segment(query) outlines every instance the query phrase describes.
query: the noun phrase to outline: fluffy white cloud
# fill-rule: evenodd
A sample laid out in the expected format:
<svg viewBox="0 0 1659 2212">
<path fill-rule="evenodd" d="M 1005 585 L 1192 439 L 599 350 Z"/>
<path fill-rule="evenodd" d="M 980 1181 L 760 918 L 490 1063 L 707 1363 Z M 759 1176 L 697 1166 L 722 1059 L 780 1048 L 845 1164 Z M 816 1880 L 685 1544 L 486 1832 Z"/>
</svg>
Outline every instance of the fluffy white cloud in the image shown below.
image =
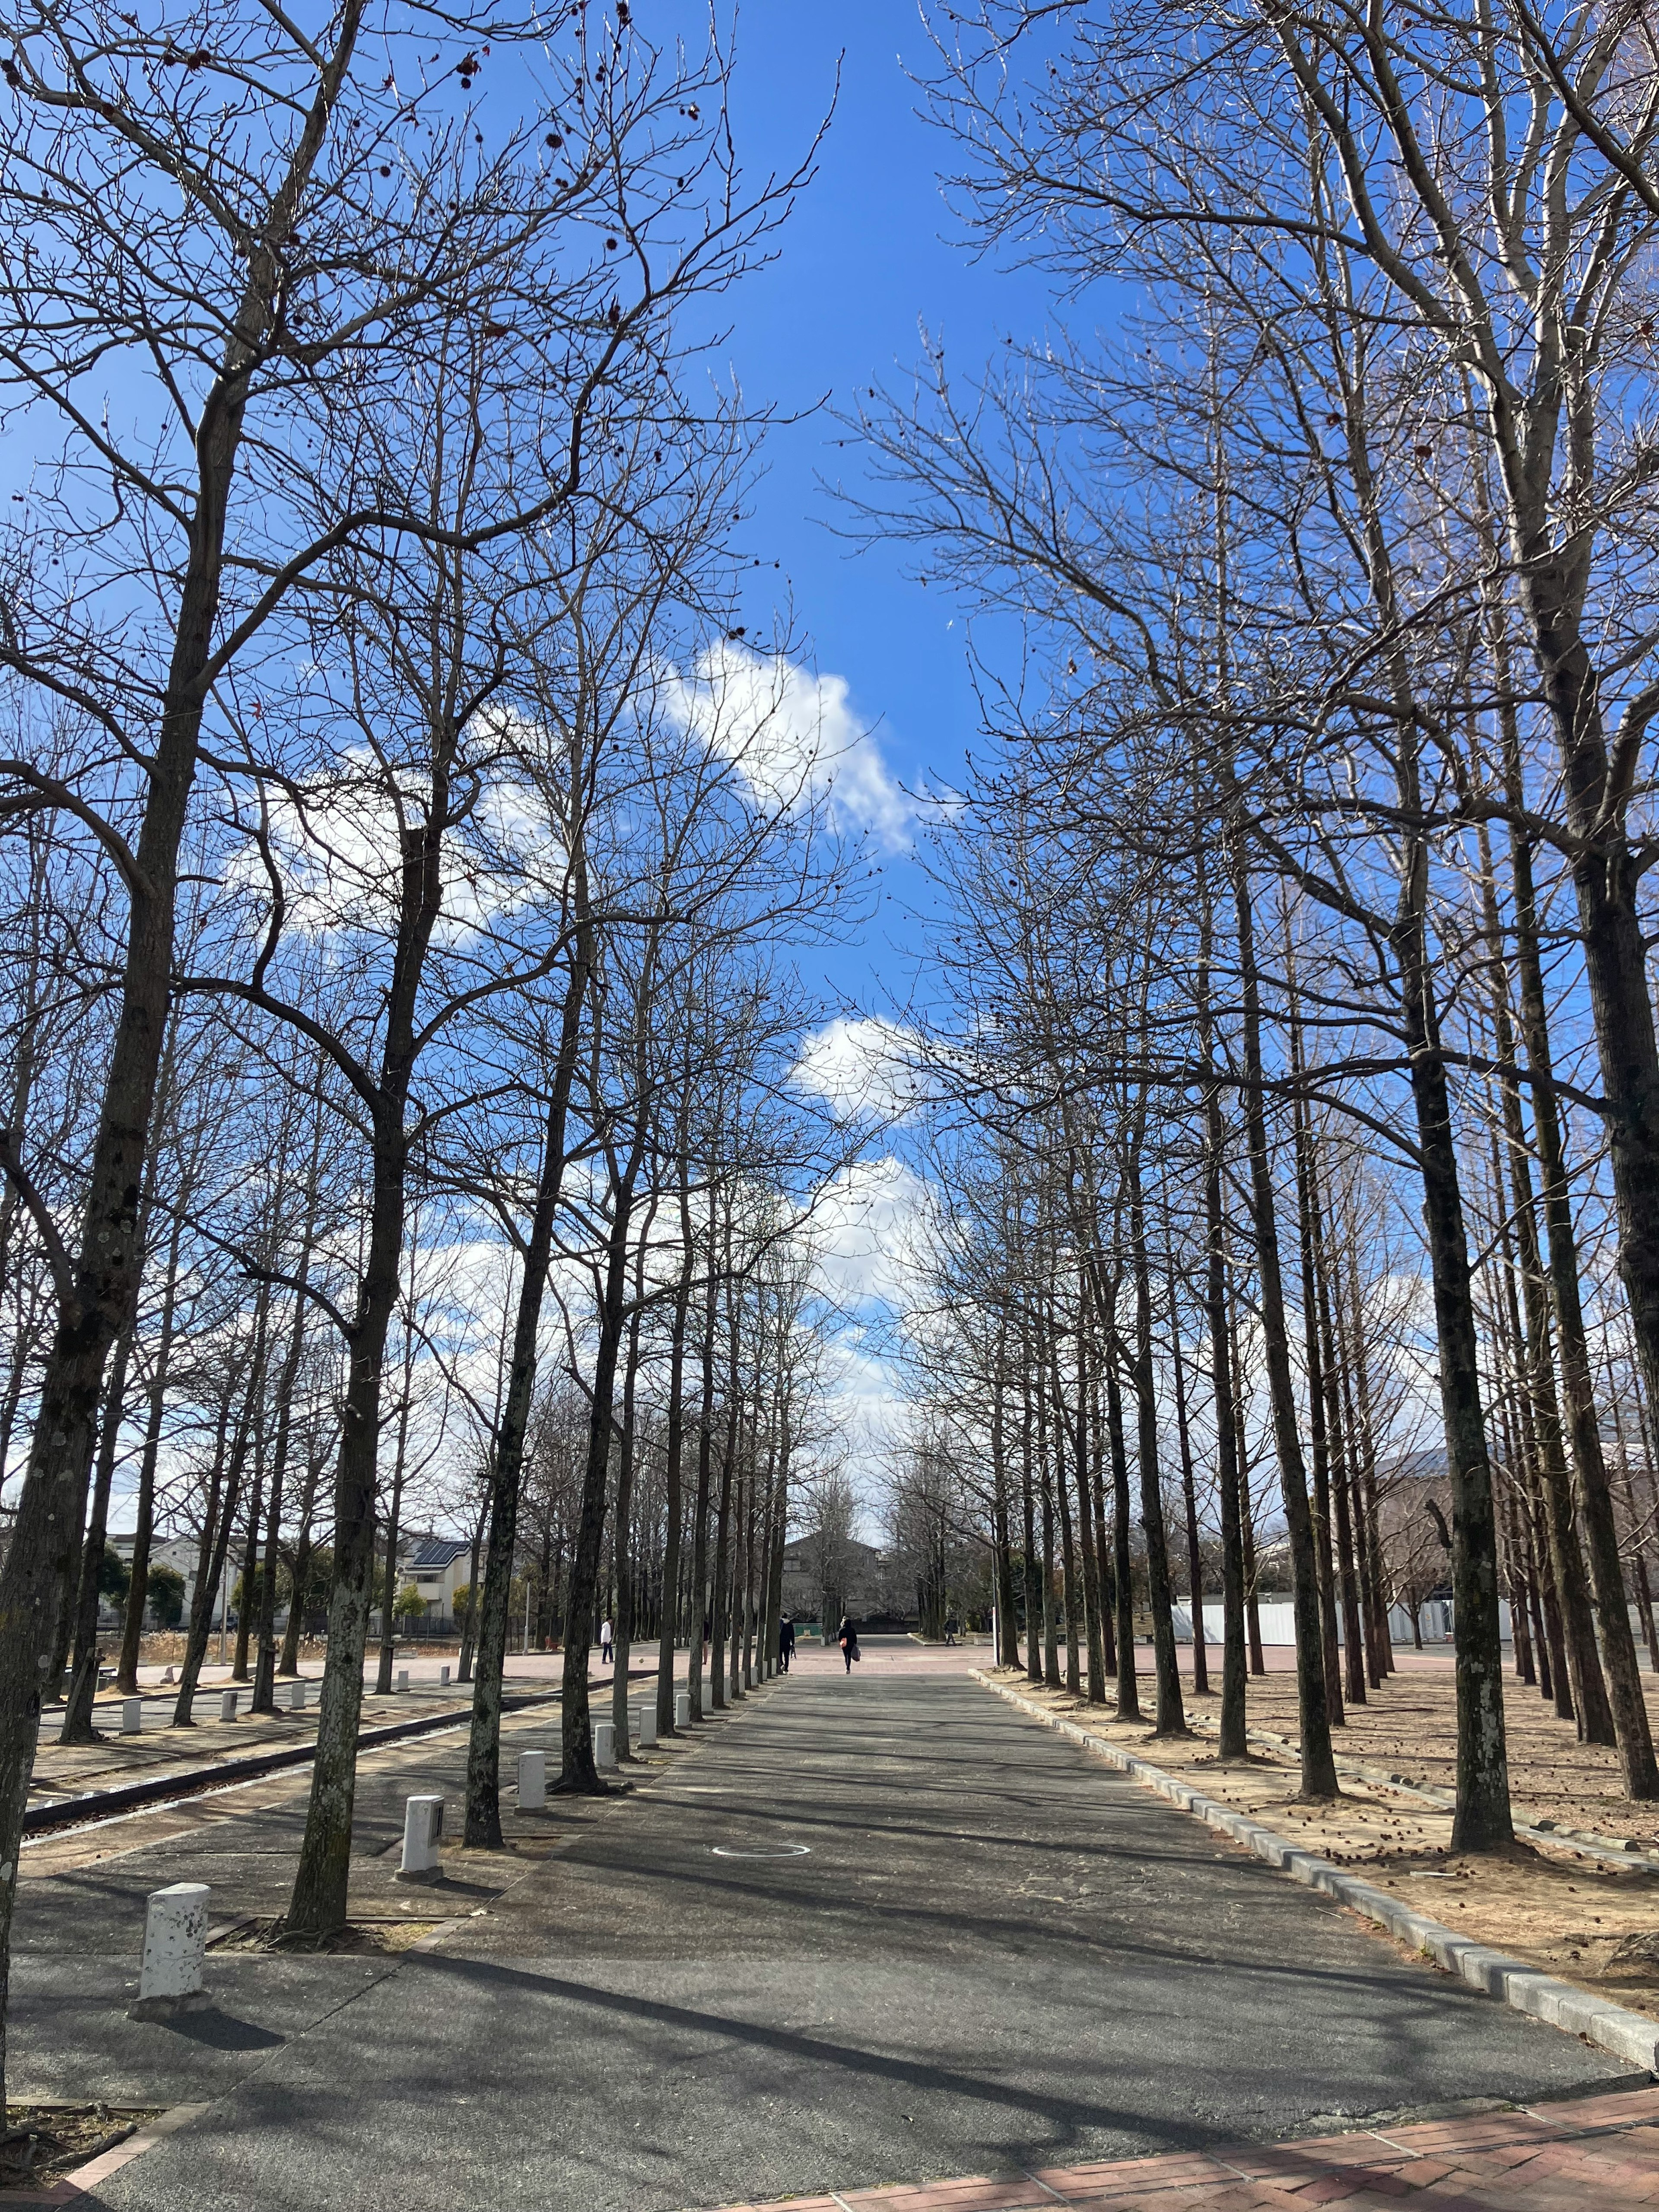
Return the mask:
<svg viewBox="0 0 1659 2212">
<path fill-rule="evenodd" d="M 813 1214 L 811 1232 L 818 1279 L 826 1295 L 854 1308 L 879 1301 L 900 1309 L 907 1304 L 916 1279 L 920 1241 L 930 1209 L 930 1193 L 925 1182 L 898 1159 L 887 1158 L 854 1162 L 835 1178 L 822 1195 Z"/>
<path fill-rule="evenodd" d="M 761 801 L 793 813 L 823 803 L 842 830 L 869 833 L 884 850 L 897 852 L 908 848 L 918 810 L 890 775 L 872 732 L 851 710 L 848 682 L 838 675 L 817 675 L 781 655 L 762 656 L 731 641 L 723 641 L 700 653 L 690 675 L 672 677 L 666 686 L 665 704 L 677 720 L 714 751 L 732 761 Z"/>
<path fill-rule="evenodd" d="M 401 826 L 397 797 L 380 764 L 361 751 L 345 756 L 331 781 L 311 787 L 303 810 L 283 793 L 272 799 L 266 827 L 271 859 L 282 876 L 289 927 L 317 937 L 363 932 L 384 935 L 394 928 L 401 863 Z M 448 832 L 442 848 L 443 892 L 437 935 L 446 943 L 502 925 L 526 905 L 557 893 L 565 862 L 545 815 L 526 788 L 504 777 L 484 789 L 465 826 Z M 250 843 L 230 865 L 228 880 L 263 898 L 269 880 L 261 857 Z M 412 781 L 405 799 L 405 819 L 421 819 L 422 795 Z"/>
<path fill-rule="evenodd" d="M 842 1117 L 868 1112 L 896 1120 L 913 1109 L 920 1100 L 921 1082 L 911 1064 L 915 1041 L 913 1033 L 881 1018 L 854 1018 L 837 1017 L 808 1040 L 792 1073 L 798 1086 L 825 1100 Z"/>
</svg>

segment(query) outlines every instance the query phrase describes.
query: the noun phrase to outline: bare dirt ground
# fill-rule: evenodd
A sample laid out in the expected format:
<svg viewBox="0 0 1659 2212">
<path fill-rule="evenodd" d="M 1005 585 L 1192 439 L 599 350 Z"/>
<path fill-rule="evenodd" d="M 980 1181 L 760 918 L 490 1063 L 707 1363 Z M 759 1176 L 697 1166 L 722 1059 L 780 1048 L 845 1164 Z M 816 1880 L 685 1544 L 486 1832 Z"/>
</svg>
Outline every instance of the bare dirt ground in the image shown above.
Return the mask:
<svg viewBox="0 0 1659 2212">
<path fill-rule="evenodd" d="M 1344 1777 L 1342 1797 L 1331 1806 L 1300 1803 L 1295 1750 L 1255 1746 L 1247 1764 L 1223 1764 L 1200 1732 L 1185 1740 L 1158 1740 L 1146 1723 L 1116 1723 L 1105 1708 L 1029 1684 L 1023 1671 L 1000 1669 L 994 1677 L 1322 1855 L 1410 1896 L 1414 1907 L 1478 1940 L 1618 2002 L 1659 2017 L 1659 1875 L 1607 1865 L 1564 1841 L 1544 1850 L 1522 1842 L 1504 1855 L 1450 1853 L 1451 1817 L 1392 1786 Z M 1517 1819 L 1595 1832 L 1613 1845 L 1636 1837 L 1650 1850 L 1659 1841 L 1659 1808 L 1632 1805 L 1624 1794 L 1615 1752 L 1579 1745 L 1528 1688 L 1506 1685 L 1511 1780 Z M 1394 1677 L 1334 1733 L 1337 1753 L 1429 1786 L 1451 1788 L 1455 1782 L 1455 1686 L 1450 1673 L 1407 1670 Z M 1249 1682 L 1249 1726 L 1297 1740 L 1295 1679 L 1283 1674 Z M 1218 1698 L 1193 1697 L 1188 1684 L 1189 1711 L 1199 1729 L 1213 1729 Z M 1143 1705 L 1151 1708 L 1151 1683 L 1142 1682 Z"/>
</svg>

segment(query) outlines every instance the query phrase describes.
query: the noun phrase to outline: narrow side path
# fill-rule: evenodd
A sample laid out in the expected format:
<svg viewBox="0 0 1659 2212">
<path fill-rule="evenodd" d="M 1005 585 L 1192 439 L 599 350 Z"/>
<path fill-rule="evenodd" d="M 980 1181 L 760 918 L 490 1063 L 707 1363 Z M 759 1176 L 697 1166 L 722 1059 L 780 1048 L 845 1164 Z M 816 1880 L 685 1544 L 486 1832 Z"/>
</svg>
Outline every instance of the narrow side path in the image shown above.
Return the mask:
<svg viewBox="0 0 1659 2212">
<path fill-rule="evenodd" d="M 1608 2082 L 1607 2057 L 1401 1959 L 1326 1900 L 1295 1887 L 966 1681 L 867 1665 L 854 1677 L 807 1673 L 760 1694 L 633 1800 L 571 1826 L 551 1856 L 428 1952 L 413 1954 L 266 2055 L 196 2124 L 115 2176 L 100 2199 L 128 2212 L 219 2206 L 466 2212 L 481 2203 L 653 2212 L 982 2172 L 1030 2172 L 1138 2153 L 1199 2152 L 1484 2098 L 1524 2103 Z M 243 2016 L 258 2027 L 260 1978 L 278 1962 L 237 1962 Z"/>
</svg>

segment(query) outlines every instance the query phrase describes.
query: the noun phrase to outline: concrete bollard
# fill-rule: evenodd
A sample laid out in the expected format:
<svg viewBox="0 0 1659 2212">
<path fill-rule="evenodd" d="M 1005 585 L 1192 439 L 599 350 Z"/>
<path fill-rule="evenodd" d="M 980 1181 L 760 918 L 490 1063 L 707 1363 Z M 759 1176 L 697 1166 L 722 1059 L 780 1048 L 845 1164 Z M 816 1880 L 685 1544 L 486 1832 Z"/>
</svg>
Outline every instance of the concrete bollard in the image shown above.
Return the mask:
<svg viewBox="0 0 1659 2212">
<path fill-rule="evenodd" d="M 593 1750 L 596 1767 L 601 1770 L 616 1770 L 618 1765 L 614 1724 L 609 1722 L 599 1722 L 593 1727 Z"/>
<path fill-rule="evenodd" d="M 520 1812 L 544 1810 L 546 1803 L 545 1766 L 546 1753 L 542 1749 L 522 1752 L 518 1759 L 517 1801 Z"/>
<path fill-rule="evenodd" d="M 138 1996 L 129 2014 L 135 2019 L 164 2019 L 178 2012 L 199 2009 L 210 2002 L 203 1988 L 203 1965 L 208 1927 L 210 1886 L 199 1883 L 179 1883 L 149 1894 Z"/>
<path fill-rule="evenodd" d="M 674 1708 L 674 1724 L 677 1729 L 684 1729 L 690 1726 L 690 1698 L 689 1690 L 676 1691 Z"/>
<path fill-rule="evenodd" d="M 451 1668 L 448 1664 L 445 1664 L 441 1667 L 440 1682 L 441 1686 L 448 1686 L 451 1682 Z"/>
<path fill-rule="evenodd" d="M 395 1680 L 395 1687 L 398 1693 L 406 1693 L 409 1686 L 409 1674 L 407 1669 L 398 1670 Z"/>
<path fill-rule="evenodd" d="M 441 1837 L 444 1800 L 441 1795 L 416 1795 L 407 1798 L 402 1856 L 398 1870 L 399 1878 L 431 1881 L 441 1878 L 439 1848 Z"/>
<path fill-rule="evenodd" d="M 174 1684 L 175 1680 L 174 1669 L 170 1664 L 166 1669 L 161 1679 L 163 1686 Z"/>
<path fill-rule="evenodd" d="M 655 1705 L 652 1702 L 631 1708 L 631 1723 L 635 1740 L 641 1748 L 655 1747 L 658 1741 Z"/>
<path fill-rule="evenodd" d="M 122 1698 L 120 1733 L 138 1735 L 142 1732 L 143 1700 L 139 1696 Z"/>
<path fill-rule="evenodd" d="M 238 1713 L 239 1692 L 234 1690 L 227 1690 L 222 1693 L 221 1700 L 221 1722 L 233 1722 L 236 1720 Z"/>
<path fill-rule="evenodd" d="M 301 1711 L 306 1708 L 307 1689 L 303 1680 L 295 1680 L 289 1687 L 289 1701 L 290 1711 Z"/>
</svg>

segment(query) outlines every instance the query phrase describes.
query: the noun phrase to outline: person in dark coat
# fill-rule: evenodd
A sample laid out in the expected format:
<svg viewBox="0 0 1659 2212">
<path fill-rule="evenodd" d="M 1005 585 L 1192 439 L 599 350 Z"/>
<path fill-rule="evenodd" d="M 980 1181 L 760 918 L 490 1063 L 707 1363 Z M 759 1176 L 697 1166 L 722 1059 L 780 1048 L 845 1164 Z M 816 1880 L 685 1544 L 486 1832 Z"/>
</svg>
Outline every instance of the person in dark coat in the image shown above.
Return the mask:
<svg viewBox="0 0 1659 2212">
<path fill-rule="evenodd" d="M 779 1660 L 781 1671 L 787 1672 L 795 1646 L 795 1631 L 792 1618 L 785 1615 L 781 1621 L 779 1633 Z"/>
<path fill-rule="evenodd" d="M 843 1652 L 846 1673 L 850 1674 L 852 1665 L 860 1656 L 856 1628 L 850 1617 L 843 1616 L 837 1634 L 837 1641 Z"/>
</svg>

